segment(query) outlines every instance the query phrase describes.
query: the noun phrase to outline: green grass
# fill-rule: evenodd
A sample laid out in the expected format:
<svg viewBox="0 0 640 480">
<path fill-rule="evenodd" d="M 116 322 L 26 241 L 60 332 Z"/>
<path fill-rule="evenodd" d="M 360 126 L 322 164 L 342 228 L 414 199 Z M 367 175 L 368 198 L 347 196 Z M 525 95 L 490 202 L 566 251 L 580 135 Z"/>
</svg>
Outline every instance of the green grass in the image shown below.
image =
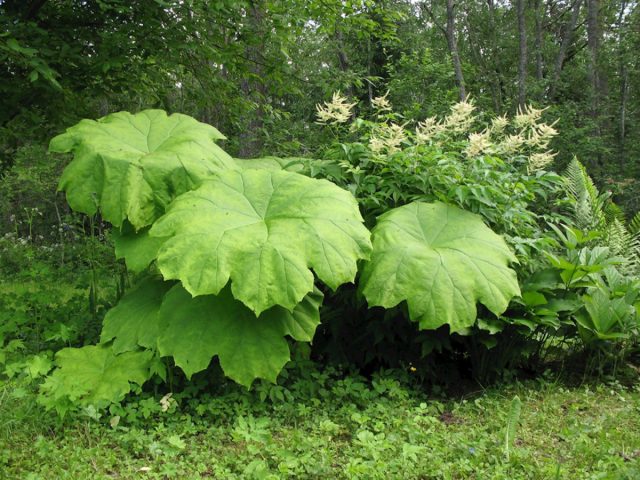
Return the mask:
<svg viewBox="0 0 640 480">
<path fill-rule="evenodd" d="M 233 479 L 323 478 L 402 479 L 633 479 L 640 478 L 640 382 L 626 388 L 617 383 L 571 387 L 545 379 L 503 385 L 453 400 L 437 398 L 424 392 L 402 373 L 382 373 L 367 381 L 358 376 L 314 371 L 289 377 L 279 388 L 263 384 L 249 392 L 227 385 L 213 395 L 194 387 L 173 396 L 163 413 L 161 395 L 139 395 L 110 413 L 85 410 L 60 422 L 53 413 L 42 412 L 29 385 L 14 381 L 0 386 L 0 479 L 183 479 L 210 478 Z M 521 411 L 507 457 L 506 428 L 515 395 L 521 400 Z"/>
</svg>

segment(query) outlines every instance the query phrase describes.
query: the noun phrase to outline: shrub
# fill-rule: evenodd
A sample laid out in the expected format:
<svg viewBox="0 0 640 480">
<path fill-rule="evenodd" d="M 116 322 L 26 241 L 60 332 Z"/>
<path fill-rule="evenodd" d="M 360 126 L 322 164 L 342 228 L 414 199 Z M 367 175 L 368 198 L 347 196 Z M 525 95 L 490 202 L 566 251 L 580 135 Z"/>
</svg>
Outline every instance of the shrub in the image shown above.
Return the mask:
<svg viewBox="0 0 640 480">
<path fill-rule="evenodd" d="M 350 143 L 335 144 L 324 160 L 262 158 L 243 161 L 231 158 L 214 142 L 224 138 L 216 129 L 183 115 L 150 110 L 136 114 L 116 113 L 96 121 L 84 120 L 52 140 L 51 151 L 75 154 L 60 182 L 74 211 L 99 215 L 112 224 L 116 253 L 138 277 L 135 285 L 105 317 L 99 345 L 60 350 L 55 359 L 57 368 L 44 383 L 42 402 L 62 413 L 77 403 L 101 406 L 121 400 L 134 384 L 141 385 L 154 375 L 167 379 L 167 366 L 177 365 L 187 377 L 206 370 L 214 357 L 227 377 L 249 387 L 257 377 L 273 382 L 290 357 L 290 344 L 318 339 L 316 353 L 335 358 L 338 351 L 352 358 L 354 345 L 362 346 L 365 364 L 372 359 L 421 362 L 431 351 L 469 351 L 475 372 L 485 371 L 491 354 L 502 368 L 545 345 L 546 337 L 561 332 L 611 339 L 612 325 L 601 318 L 615 311 L 620 324 L 635 324 L 634 296 L 619 291 L 636 284 L 601 280 L 619 263 L 606 248 L 575 249 L 593 237 L 577 238 L 574 230 L 548 227 L 548 223 L 569 223 L 576 198 L 566 195 L 563 177 L 544 171 L 553 158 L 548 145 L 556 130 L 539 120 L 543 112 L 529 107 L 510 120 L 498 117 L 477 133 L 472 103 L 458 103 L 444 120 L 428 119 L 411 132 L 398 123 L 385 96 L 374 100 L 378 121 L 354 120 L 349 131 L 341 125 L 350 119 L 352 104 L 336 94 L 331 104 L 318 107 L 320 120 L 338 132 L 357 137 Z M 316 336 L 323 299 L 324 333 Z M 399 337 L 404 354 L 390 353 Z M 343 333 L 342 340 L 325 332 Z"/>
</svg>

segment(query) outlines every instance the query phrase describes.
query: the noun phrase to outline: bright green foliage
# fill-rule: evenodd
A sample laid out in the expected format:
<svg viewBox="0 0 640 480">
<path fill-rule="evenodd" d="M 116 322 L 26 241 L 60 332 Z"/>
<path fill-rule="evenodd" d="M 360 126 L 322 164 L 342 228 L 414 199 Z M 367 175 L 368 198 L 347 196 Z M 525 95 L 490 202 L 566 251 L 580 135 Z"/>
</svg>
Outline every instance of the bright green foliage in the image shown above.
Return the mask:
<svg viewBox="0 0 640 480">
<path fill-rule="evenodd" d="M 607 195 L 600 194 L 597 188 L 589 176 L 585 167 L 575 158 L 570 163 L 567 168 L 564 175 L 565 183 L 570 197 L 574 203 L 574 214 L 576 225 L 580 228 L 593 230 L 605 228 L 607 221 L 603 210 L 608 197 Z"/>
<path fill-rule="evenodd" d="M 605 235 L 605 243 L 611 250 L 614 255 L 619 256 L 622 260 L 620 267 L 621 271 L 630 276 L 635 276 L 640 274 L 640 232 L 633 233 L 620 219 L 615 218 L 606 226 Z"/>
<path fill-rule="evenodd" d="M 475 108 L 472 102 L 462 102 L 452 106 L 450 114 L 442 118 L 430 117 L 410 129 L 401 117 L 390 111 L 376 116 L 376 122 L 358 118 L 348 127 L 355 142 L 335 144 L 327 152 L 325 162 L 313 165 L 339 185 L 351 191 L 360 203 L 367 224 L 390 209 L 415 201 L 429 202 L 440 201 L 480 215 L 490 228 L 501 235 L 517 255 L 520 270 L 528 270 L 536 265 L 541 250 L 548 248 L 549 240 L 545 234 L 546 223 L 559 217 L 555 203 L 556 196 L 566 196 L 562 177 L 546 171 L 554 157 L 547 150 L 556 130 L 541 120 L 542 111 L 530 108 L 511 119 L 504 117 L 494 118 L 489 124 L 473 113 Z"/>
<path fill-rule="evenodd" d="M 640 271 L 640 235 L 637 228 L 639 219 L 635 218 L 627 224 L 618 208 L 610 199 L 610 193 L 600 193 L 584 166 L 575 157 L 567 168 L 564 177 L 573 208 L 573 219 L 577 227 L 583 230 L 590 230 L 603 240 L 599 243 L 609 248 L 614 255 L 619 257 L 621 262 L 620 268 L 623 273 L 630 276 L 636 276 Z"/>
<path fill-rule="evenodd" d="M 368 230 L 363 226 L 357 203 L 351 195 L 328 181 L 313 179 L 291 172 L 248 169 L 241 171 L 227 171 L 193 191 L 180 196 L 170 207 L 167 213 L 155 223 L 150 232 L 152 236 L 170 237 L 163 245 L 158 256 L 159 267 L 165 279 L 179 279 L 192 295 L 218 294 L 231 278 L 233 295 L 258 315 L 276 304 L 291 310 L 315 287 L 311 267 L 319 279 L 333 289 L 344 283 L 354 280 L 359 259 L 367 258 L 371 247 Z"/>
<path fill-rule="evenodd" d="M 100 345 L 91 349 L 65 350 L 45 387 L 45 402 L 58 407 L 72 402 L 106 404 L 128 393 L 130 380 L 140 384 L 154 372 L 164 379 L 159 359 L 167 356 L 188 378 L 209 368 L 214 356 L 225 375 L 248 388 L 256 378 L 273 382 L 290 358 L 289 341 L 311 341 L 320 322 L 319 309 L 323 297 L 316 287 L 316 279 L 334 290 L 356 278 L 358 262 L 365 260 L 359 287 L 370 306 L 394 307 L 406 301 L 410 318 L 424 331 L 448 325 L 449 331 L 468 335 L 473 327 L 482 331 L 471 340 L 491 350 L 516 330 L 527 336 L 544 328 L 609 335 L 614 327 L 600 323 L 610 312 L 603 306 L 606 300 L 613 309 L 626 294 L 615 291 L 600 302 L 587 289 L 600 285 L 603 269 L 618 263 L 607 248 L 586 246 L 599 235 L 567 227 L 566 234 L 556 226 L 554 239 L 543 231 L 543 221 L 558 217 L 553 211 L 534 213 L 536 199 L 556 198 L 558 179 L 541 170 L 553 159 L 551 153 L 530 154 L 526 164 L 513 152 L 505 161 L 496 156 L 512 150 L 503 128 L 459 142 L 447 132 L 464 132 L 473 121 L 471 104 L 458 104 L 444 123 L 420 125 L 414 138 L 395 123 L 370 124 L 369 144 L 342 145 L 348 160 L 336 164 L 349 175 L 311 159 L 265 157 L 251 160 L 231 159 L 213 143 L 220 135 L 194 120 L 150 110 L 139 115 L 115 114 L 97 122 L 82 122 L 52 142 L 52 150 L 76 153 L 61 182 L 73 202 L 83 197 L 118 227 L 114 235 L 117 257 L 124 258 L 130 270 L 149 274 L 105 316 Z M 328 302 L 340 318 L 356 317 L 356 325 L 345 336 L 373 332 L 372 340 L 359 346 L 363 351 L 389 334 L 404 340 L 415 337 L 415 325 L 404 324 L 404 334 L 387 320 L 357 323 L 368 318 L 360 306 L 344 308 L 341 291 Z M 552 279 L 544 285 L 528 284 L 505 315 L 509 302 L 521 293 L 512 263 L 518 262 L 505 237 L 530 269 L 552 265 Z M 515 119 L 545 131 L 526 149 L 546 148 L 555 130 L 524 117 L 542 113 L 534 110 Z M 450 349 L 450 339 L 432 341 L 432 332 L 422 332 L 417 340 L 422 357 L 439 343 Z M 368 220 L 382 211 L 372 235 L 364 225 L 358 203 L 349 191 L 356 192 Z M 572 195 L 573 203 L 587 203 L 598 190 L 585 188 L 585 195 Z M 71 380 L 75 371 L 94 379 L 80 387 Z M 558 246 L 558 239 L 571 250 L 571 256 L 545 250 Z M 143 366 L 144 374 L 123 368 L 128 359 Z M 505 175 L 487 178 L 486 167 L 500 168 Z M 518 184 L 523 188 L 516 212 L 512 208 Z M 542 249 L 548 254 L 533 261 L 529 254 Z M 327 180 L 312 178 L 316 173 L 336 180 L 344 189 Z M 627 320 L 621 317 L 614 322 L 616 334 Z M 104 372 L 91 366 L 96 358 L 105 365 Z M 389 318 L 405 313 L 400 309 L 389 312 Z M 579 169 L 578 179 L 584 183 L 586 173 Z M 626 310 L 632 313 L 632 303 L 625 298 Z M 108 381 L 115 385 L 109 390 L 101 384 Z M 89 179 L 82 187 L 76 177 Z M 120 137 L 109 144 L 108 135 Z M 478 302 L 484 306 L 478 319 Z"/>
<path fill-rule="evenodd" d="M 263 378 L 273 382 L 284 365 L 291 357 L 285 335 L 299 341 L 310 342 L 320 321 L 319 308 L 322 301 L 322 293 L 316 289 L 308 295 L 290 312 L 281 307 L 274 307 L 257 317 L 246 307 L 232 296 L 229 288 L 224 288 L 218 296 L 208 295 L 193 298 L 182 286 L 156 278 L 147 278 L 123 297 L 117 305 L 105 317 L 101 339 L 104 344 L 113 340 L 113 352 L 120 353 L 135 350 L 141 347 L 153 350 L 158 349 L 161 356 L 172 356 L 188 377 L 207 368 L 213 356 L 218 356 L 222 368 L 225 374 L 239 383 L 248 386 L 257 378 Z"/>
<path fill-rule="evenodd" d="M 114 113 L 98 120 L 83 120 L 52 140 L 50 146 L 50 152 L 73 152 L 75 158 L 65 170 L 60 181 L 59 188 L 67 192 L 67 200 L 74 210 L 93 215 L 99 208 L 103 217 L 119 228 L 126 218 L 137 229 L 147 226 L 163 213 L 167 205 L 178 195 L 188 190 L 222 169 L 237 168 L 232 158 L 213 142 L 225 138 L 214 127 L 201 123 L 186 115 L 176 114 L 169 116 L 162 110 L 146 110 L 135 115 L 125 112 Z"/>
<path fill-rule="evenodd" d="M 213 356 L 217 354 L 221 366 L 226 375 L 241 384 L 249 387 L 256 378 L 263 378 L 275 383 L 277 375 L 291 357 L 285 335 L 301 341 L 310 341 L 320 320 L 318 311 L 323 296 L 318 290 L 306 297 L 291 313 L 281 307 L 274 307 L 257 317 L 240 302 L 234 299 L 227 287 L 216 296 L 209 295 L 193 298 L 181 285 L 176 285 L 167 295 L 161 307 L 159 316 L 161 333 L 158 341 L 160 354 L 164 356 L 172 356 L 188 377 L 207 368 Z"/>
<path fill-rule="evenodd" d="M 139 114 L 117 113 L 96 121 L 83 121 L 51 141 L 51 150 L 76 154 L 60 181 L 72 207 L 88 214 L 99 210 L 103 217 L 118 227 L 113 234 L 117 258 L 124 258 L 130 271 L 145 272 L 155 260 L 164 278 L 147 276 L 105 316 L 100 346 L 63 350 L 44 389 L 44 402 L 59 408 L 66 402 L 104 404 L 120 400 L 129 390 L 129 381 L 141 383 L 151 376 L 153 352 L 172 358 L 188 377 L 207 368 L 215 355 L 226 375 L 247 387 L 258 377 L 273 382 L 290 357 L 288 338 L 310 342 L 320 321 L 319 310 L 323 295 L 315 286 L 315 275 L 332 289 L 355 279 L 358 260 L 367 259 L 372 247 L 354 196 L 328 181 L 310 178 L 289 170 L 307 170 L 310 164 L 302 158 L 234 160 L 213 143 L 223 136 L 215 129 L 182 115 L 167 116 L 162 111 L 146 111 Z"/>
<path fill-rule="evenodd" d="M 119 232 L 116 228 L 112 230 L 112 237 L 114 242 L 116 258 L 120 259 L 124 259 L 128 269 L 133 272 L 140 272 L 147 268 L 152 261 L 156 258 L 160 247 L 164 243 L 165 239 L 161 237 L 153 237 L 149 235 L 149 228 L 145 228 L 137 232 L 135 232 L 132 226 L 126 221 Z"/>
<path fill-rule="evenodd" d="M 590 289 L 589 293 L 583 297 L 586 312 L 575 316 L 582 330 L 583 337 L 588 340 L 588 337 L 594 336 L 601 340 L 608 340 L 624 338 L 628 337 L 624 327 L 636 314 L 633 303 L 638 294 L 637 290 L 630 291 L 623 297 L 614 298 L 611 291 L 603 285 Z"/>
<path fill-rule="evenodd" d="M 151 359 L 153 355 L 151 351 L 140 351 L 115 354 L 110 346 L 101 345 L 78 348 L 68 348 L 61 350 L 56 354 L 55 361 L 58 368 L 50 375 L 42 386 L 42 390 L 45 395 L 41 397 L 41 402 L 48 408 L 55 407 L 61 414 L 69 408 L 69 402 L 82 405 L 105 406 L 112 403 L 121 401 L 131 390 L 130 382 L 142 385 L 149 377 L 149 368 Z"/>
<path fill-rule="evenodd" d="M 640 465 L 633 452 L 640 451 L 640 388 L 629 366 L 623 382 L 598 382 L 588 378 L 584 386 L 566 382 L 555 370 L 534 379 L 489 386 L 471 397 L 458 394 L 440 400 L 428 396 L 416 377 L 400 370 L 373 371 L 371 379 L 316 363 L 299 362 L 277 386 L 263 382 L 249 393 L 231 385 L 215 385 L 215 395 L 197 388 L 175 389 L 169 403 L 161 403 L 164 391 L 129 396 L 123 406 L 111 406 L 109 413 L 89 408 L 63 424 L 35 407 L 32 392 L 20 381 L 1 384 L 0 440 L 3 450 L 3 479 L 113 479 L 311 479 L 370 480 L 399 479 L 584 480 L 589 479 L 638 480 Z M 505 425 L 519 425 L 510 448 L 511 462 L 505 460 Z M 516 394 L 521 399 L 520 418 L 512 414 Z"/>
<path fill-rule="evenodd" d="M 360 284 L 369 305 L 389 308 L 407 300 L 411 319 L 419 322 L 421 329 L 433 329 L 448 323 L 452 332 L 459 332 L 473 325 L 477 317 L 476 302 L 480 302 L 497 316 L 505 311 L 511 298 L 520 294 L 516 273 L 507 266 L 516 259 L 502 238 L 485 226 L 479 216 L 445 204 L 416 202 L 394 209 L 379 217 L 377 224 L 373 231 L 373 251 L 371 261 L 365 265 Z"/>
<path fill-rule="evenodd" d="M 115 307 L 110 310 L 104 318 L 100 342 L 105 343 L 113 340 L 113 351 L 117 354 L 124 352 L 136 350 L 140 347 L 155 349 L 159 335 L 158 314 L 165 293 L 173 286 L 173 282 L 166 282 L 159 278 L 146 278 L 124 296 Z"/>
<path fill-rule="evenodd" d="M 516 395 L 512 400 L 508 415 L 505 436 L 505 454 L 508 462 L 509 461 L 511 448 L 515 440 L 518 424 L 520 420 L 522 405 L 520 398 Z"/>
<path fill-rule="evenodd" d="M 625 349 L 624 341 L 637 335 L 638 325 L 635 303 L 638 295 L 638 279 L 627 272 L 625 258 L 617 255 L 608 247 L 592 246 L 602 239 L 598 231 L 585 232 L 579 229 L 566 226 L 562 229 L 551 225 L 562 248 L 553 253 L 547 252 L 547 257 L 550 267 L 539 270 L 523 283 L 522 304 L 525 308 L 521 318 L 515 312 L 519 309 L 513 305 L 509 313 L 517 318 L 504 318 L 508 322 L 529 327 L 532 331 L 546 329 L 550 335 L 562 334 L 569 337 L 579 334 L 583 344 L 589 350 L 607 354 L 620 355 Z M 610 348 L 612 339 L 618 342 L 615 349 Z"/>
</svg>

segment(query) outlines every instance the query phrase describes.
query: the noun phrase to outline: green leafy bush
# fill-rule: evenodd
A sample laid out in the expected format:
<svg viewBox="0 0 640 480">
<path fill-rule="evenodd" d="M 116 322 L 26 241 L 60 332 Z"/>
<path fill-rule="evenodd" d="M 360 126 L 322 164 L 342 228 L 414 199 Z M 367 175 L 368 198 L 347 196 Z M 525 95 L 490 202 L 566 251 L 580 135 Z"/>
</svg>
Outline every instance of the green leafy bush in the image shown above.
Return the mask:
<svg viewBox="0 0 640 480">
<path fill-rule="evenodd" d="M 332 339 L 322 342 L 327 355 L 365 365 L 372 360 L 413 362 L 425 370 L 437 369 L 426 357 L 436 352 L 448 351 L 439 361 L 468 357 L 471 371 L 484 380 L 490 368 L 500 372 L 525 360 L 534 366 L 552 347 L 569 339 L 590 348 L 597 343 L 597 335 L 590 340 L 583 327 L 591 290 L 607 284 L 602 271 L 615 269 L 633 286 L 639 255 L 637 228 L 626 227 L 620 213 L 606 195 L 600 194 L 582 166 L 575 160 L 563 176 L 547 171 L 555 158 L 549 144 L 557 133 L 554 127 L 542 121 L 543 110 L 527 107 L 511 118 L 499 117 L 483 121 L 470 101 L 456 104 L 444 119 L 428 118 L 409 129 L 403 118 L 393 112 L 386 96 L 372 100 L 377 120 L 351 119 L 349 100 L 339 97 L 320 107 L 321 121 L 337 131 L 349 143 L 337 143 L 327 153 L 326 161 L 314 167 L 356 195 L 369 225 L 379 222 L 374 229 L 372 261 L 365 265 L 359 286 L 373 284 L 366 274 L 375 264 L 386 265 L 387 276 L 364 292 L 370 303 L 388 308 L 384 314 L 370 314 L 363 303 L 343 307 L 345 296 L 327 296 L 325 311 L 332 324 L 325 330 Z M 414 202 L 441 202 L 479 214 L 493 231 L 501 234 L 515 254 L 505 250 L 522 286 L 514 289 L 514 281 L 493 292 L 488 285 L 500 277 L 492 274 L 488 283 L 476 282 L 472 289 L 463 286 L 480 268 L 452 268 L 451 253 L 425 261 L 426 256 L 439 250 L 413 247 L 414 239 L 429 237 L 432 223 L 424 221 L 410 229 L 398 213 Z M 407 317 L 417 320 L 422 312 L 431 309 L 432 319 L 419 319 L 423 327 L 445 326 L 445 330 L 431 333 L 407 329 L 400 319 Z M 349 343 L 340 338 L 356 338 L 365 355 L 349 353 Z M 631 310 L 628 317 L 610 328 L 627 330 L 636 322 Z M 575 227 L 594 231 L 583 238 L 566 239 L 565 231 L 581 234 Z M 489 303 L 478 302 L 477 289 L 487 288 Z M 445 232 L 451 223 L 432 216 L 433 222 Z M 460 230 L 460 244 L 473 223 L 470 219 Z M 378 234 L 388 218 L 392 219 L 384 236 Z M 466 243 L 486 253 L 475 239 Z M 359 319 L 340 326 L 344 316 Z M 444 303 L 434 302 L 430 294 L 440 290 L 436 298 Z M 457 312 L 468 311 L 462 323 Z M 635 335 L 617 337 L 634 342 Z M 399 302 L 407 299 L 408 311 Z M 376 251 L 379 245 L 385 245 L 379 255 Z M 567 224 L 567 230 L 554 227 Z"/>
<path fill-rule="evenodd" d="M 114 226 L 116 252 L 134 271 L 149 271 L 105 318 L 100 346 L 59 352 L 55 360 L 57 368 L 44 385 L 43 404 L 64 411 L 71 403 L 100 405 L 121 400 L 129 381 L 139 385 L 154 374 L 165 375 L 160 358 L 172 358 L 188 377 L 206 369 L 214 356 L 227 376 L 248 387 L 258 377 L 274 382 L 290 355 L 287 339 L 310 342 L 320 321 L 319 310 L 323 298 L 315 283 L 334 289 L 355 280 L 359 262 L 364 261 L 363 292 L 371 303 L 393 306 L 383 298 L 382 283 L 395 279 L 398 292 L 393 304 L 407 300 L 422 329 L 447 324 L 455 331 L 475 323 L 477 300 L 498 315 L 518 291 L 515 273 L 507 267 L 515 258 L 504 242 L 474 215 L 443 204 L 417 203 L 387 212 L 374 232 L 373 248 L 354 196 L 325 179 L 311 178 L 300 173 L 313 168 L 313 161 L 264 159 L 234 162 L 213 141 L 223 137 L 214 129 L 182 115 L 167 116 L 161 111 L 147 111 L 137 114 L 117 113 L 96 121 L 84 120 L 53 140 L 51 150 L 74 153 L 74 158 L 63 174 L 60 185 L 73 207 L 87 214 L 98 212 Z M 408 270 L 390 279 L 384 262 L 394 259 L 385 252 L 409 246 L 418 252 Z M 449 266 L 439 273 L 436 262 L 408 289 L 407 278 L 443 254 Z M 406 216 L 405 232 L 394 241 L 389 226 Z M 466 298 L 464 306 L 443 317 L 456 295 Z M 114 388 L 102 388 L 99 376 L 118 379 Z M 92 377 L 83 388 L 73 379 Z M 463 272 L 471 266 L 478 274 L 470 277 Z M 423 231 L 406 243 L 417 226 Z M 452 285 L 441 284 L 443 278 L 455 279 Z"/>
<path fill-rule="evenodd" d="M 511 120 L 496 118 L 478 134 L 472 104 L 457 104 L 445 120 L 427 119 L 412 134 L 399 124 L 383 97 L 374 100 L 378 122 L 355 119 L 350 135 L 361 135 L 354 143 L 336 145 L 325 160 L 267 158 L 246 160 L 231 159 L 214 141 L 224 138 L 217 130 L 183 115 L 152 111 L 113 114 L 96 121 L 84 120 L 50 142 L 52 150 L 75 154 L 60 182 L 72 207 L 87 214 L 99 213 L 112 225 L 116 254 L 138 275 L 136 284 L 105 317 L 99 345 L 61 351 L 54 360 L 57 368 L 44 384 L 42 403 L 63 413 L 74 404 L 103 406 L 120 400 L 135 385 L 142 386 L 151 376 L 168 381 L 174 364 L 189 378 L 208 369 L 213 359 L 228 378 L 248 387 L 258 378 L 273 382 L 291 357 L 291 343 L 319 340 L 321 354 L 355 351 L 366 360 L 379 359 L 421 363 L 430 353 L 447 351 L 471 360 L 474 371 L 516 363 L 512 360 L 540 349 L 550 336 L 561 334 L 600 339 L 626 338 L 636 321 L 634 283 L 610 279 L 620 262 L 610 247 L 588 244 L 598 236 L 567 227 L 564 231 L 548 224 L 571 223 L 571 217 L 593 198 L 593 188 L 567 190 L 564 178 L 544 170 L 554 157 L 547 147 L 556 130 L 540 121 L 542 110 L 527 108 Z M 336 129 L 351 117 L 352 105 L 337 94 L 332 103 L 318 108 L 320 120 Z M 323 335 L 316 335 L 323 301 Z M 101 385 L 113 378 L 113 388 Z M 602 206 L 596 202 L 589 217 Z"/>
<path fill-rule="evenodd" d="M 64 173 L 60 184 L 73 207 L 89 215 L 98 211 L 117 228 L 115 237 L 116 251 L 135 270 L 143 270 L 152 262 L 148 273 L 160 272 L 164 278 L 153 276 L 139 282 L 106 317 L 99 347 L 84 347 L 81 354 L 66 350 L 56 356 L 57 369 L 45 383 L 43 404 L 64 410 L 69 402 L 100 405 L 121 400 L 127 380 L 140 384 L 158 370 L 156 361 L 130 378 L 127 365 L 142 359 L 171 357 L 187 376 L 207 368 L 214 355 L 227 375 L 248 387 L 256 377 L 273 381 L 290 356 L 287 338 L 310 342 L 319 322 L 318 309 L 323 296 L 314 286 L 316 278 L 333 289 L 355 278 L 358 260 L 367 258 L 372 247 L 354 197 L 329 182 L 274 168 L 240 168 L 212 140 L 223 138 L 215 129 L 182 115 L 167 116 L 161 111 L 146 111 L 136 115 L 117 113 L 95 122 L 86 120 L 51 141 L 53 151 L 71 151 L 76 156 Z M 78 372 L 96 378 L 95 362 L 105 367 L 104 376 L 121 379 L 117 389 L 101 388 L 100 381 L 90 382 L 79 392 L 75 379 Z"/>
<path fill-rule="evenodd" d="M 99 208 L 103 218 L 120 228 L 125 219 L 137 229 L 150 225 L 163 213 L 165 208 L 176 196 L 189 190 L 217 170 L 235 167 L 232 159 L 216 145 L 214 141 L 225 138 L 215 128 L 198 122 L 190 117 L 177 114 L 168 117 L 164 111 L 150 110 L 136 115 L 123 112 L 110 115 L 97 122 L 88 120 L 82 121 L 51 141 L 50 151 L 59 153 L 74 152 L 74 159 L 64 171 L 59 185 L 60 189 L 66 191 L 69 204 L 74 210 L 93 215 Z"/>
</svg>

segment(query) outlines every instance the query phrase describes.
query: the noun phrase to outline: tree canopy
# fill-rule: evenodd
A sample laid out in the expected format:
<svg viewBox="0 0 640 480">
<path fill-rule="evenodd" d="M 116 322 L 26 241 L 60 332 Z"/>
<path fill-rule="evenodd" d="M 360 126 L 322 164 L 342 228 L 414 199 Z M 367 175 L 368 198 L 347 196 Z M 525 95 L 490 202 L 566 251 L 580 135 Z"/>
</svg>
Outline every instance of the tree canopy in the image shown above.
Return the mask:
<svg viewBox="0 0 640 480">
<path fill-rule="evenodd" d="M 610 189 L 634 185 L 637 168 L 640 77 L 635 52 L 640 41 L 637 0 L 522 0 L 504 1 L 316 0 L 179 1 L 169 0 L 142 1 L 5 0 L 0 3 L 0 160 L 5 168 L 11 165 L 17 148 L 43 139 L 83 117 L 93 118 L 117 111 L 156 108 L 188 114 L 215 126 L 232 140 L 224 148 L 241 157 L 258 156 L 263 150 L 277 155 L 313 149 L 325 139 L 314 123 L 315 105 L 338 89 L 357 101 L 360 109 L 370 108 L 372 99 L 388 91 L 391 104 L 409 121 L 444 112 L 451 102 L 467 95 L 486 111 L 499 115 L 516 111 L 526 103 L 549 108 L 549 118 L 559 118 L 561 134 L 555 146 L 564 162 L 578 155 L 600 184 L 607 182 Z"/>
</svg>

